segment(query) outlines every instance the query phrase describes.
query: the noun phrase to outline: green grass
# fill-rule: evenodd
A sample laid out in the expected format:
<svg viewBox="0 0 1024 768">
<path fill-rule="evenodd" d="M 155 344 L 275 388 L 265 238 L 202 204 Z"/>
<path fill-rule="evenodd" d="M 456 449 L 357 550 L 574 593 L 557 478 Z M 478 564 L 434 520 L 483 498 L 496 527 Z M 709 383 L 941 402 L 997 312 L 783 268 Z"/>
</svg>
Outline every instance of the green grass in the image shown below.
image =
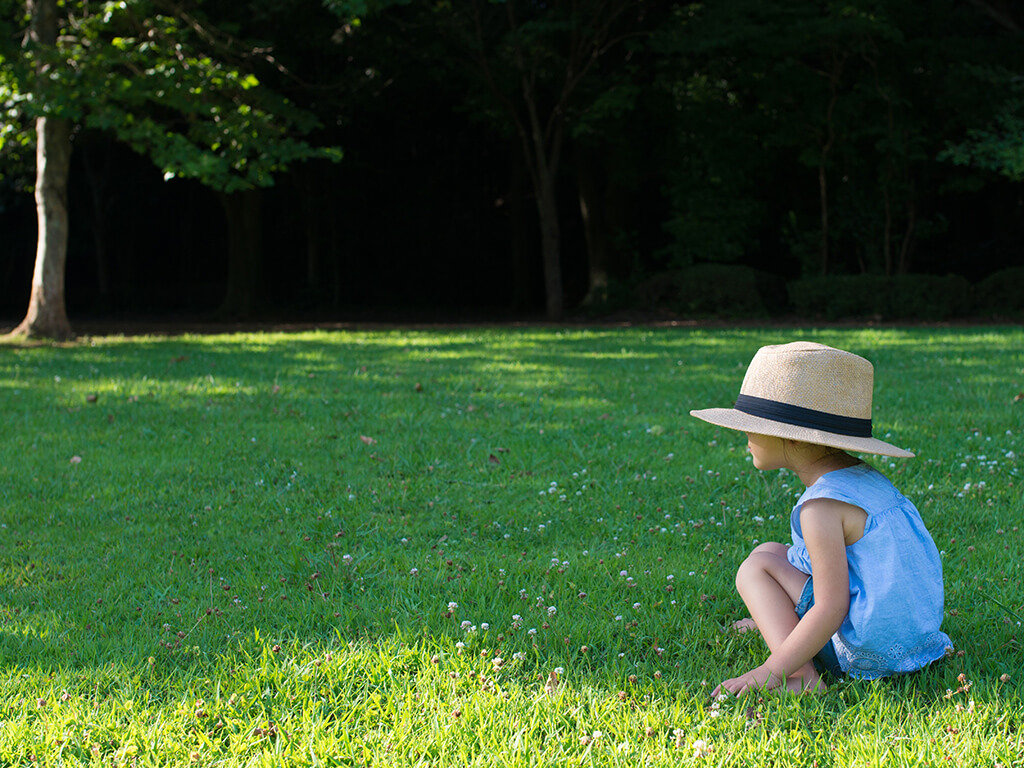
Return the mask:
<svg viewBox="0 0 1024 768">
<path fill-rule="evenodd" d="M 0 346 L 0 495 L 0 765 L 422 766 L 622 765 L 1024 765 L 1021 641 L 1024 401 L 1024 330 L 512 330 L 320 333 L 91 339 L 71 346 Z M 948 631 L 959 652 L 919 674 L 877 682 L 841 681 L 820 697 L 764 696 L 714 705 L 707 694 L 715 683 L 764 659 L 759 639 L 721 631 L 743 609 L 732 583 L 736 567 L 756 540 L 788 540 L 788 514 L 800 482 L 793 476 L 752 471 L 741 436 L 695 421 L 688 409 L 732 403 L 749 359 L 761 344 L 813 339 L 865 355 L 876 364 L 876 435 L 918 452 L 917 460 L 874 460 L 917 503 L 944 557 Z M 548 694 L 544 681 L 561 668 L 559 688 Z"/>
</svg>

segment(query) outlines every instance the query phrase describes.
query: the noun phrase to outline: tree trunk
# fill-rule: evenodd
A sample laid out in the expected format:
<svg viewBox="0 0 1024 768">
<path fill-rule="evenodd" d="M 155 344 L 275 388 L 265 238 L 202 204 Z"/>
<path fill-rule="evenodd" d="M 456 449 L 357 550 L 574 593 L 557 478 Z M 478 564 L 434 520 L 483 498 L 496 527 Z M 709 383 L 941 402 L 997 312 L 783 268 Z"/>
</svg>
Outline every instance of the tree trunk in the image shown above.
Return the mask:
<svg viewBox="0 0 1024 768">
<path fill-rule="evenodd" d="M 916 224 L 916 208 L 913 185 L 911 185 L 907 205 L 907 222 L 900 250 L 898 270 L 899 268 L 899 274 L 908 274 L 910 270 L 910 264 L 913 247 L 913 241 Z"/>
<path fill-rule="evenodd" d="M 220 315 L 236 319 L 251 318 L 264 304 L 264 287 L 262 271 L 262 237 L 260 225 L 261 190 L 254 189 L 230 193 L 223 193 L 219 195 L 226 217 L 228 233 L 228 284 L 225 299 L 219 311 Z"/>
<path fill-rule="evenodd" d="M 291 177 L 298 190 L 302 200 L 303 228 L 306 249 L 305 282 L 308 293 L 314 301 L 326 293 L 324 282 L 324 267 L 321 202 L 323 198 L 323 186 L 320 182 L 320 176 L 317 168 L 307 163 L 295 165 L 292 170 Z"/>
<path fill-rule="evenodd" d="M 526 196 L 526 175 L 522 156 L 514 153 L 509 153 L 509 184 L 504 207 L 508 221 L 508 255 L 512 269 L 512 292 L 511 301 L 514 309 L 520 311 L 530 307 L 535 299 L 534 282 L 535 271 L 529 258 L 530 250 L 527 245 L 526 222 L 524 203 Z"/>
<path fill-rule="evenodd" d="M 832 66 L 829 76 L 830 98 L 825 115 L 826 133 L 824 141 L 820 143 L 818 174 L 821 233 L 819 249 L 820 273 L 823 277 L 828 274 L 829 264 L 829 217 L 828 202 L 827 161 L 836 139 L 834 120 L 834 113 L 839 97 L 839 85 L 846 56 L 833 58 Z"/>
<path fill-rule="evenodd" d="M 57 118 L 39 117 L 36 121 L 37 144 L 35 197 L 38 223 L 37 250 L 29 306 L 25 317 L 10 335 L 67 339 L 72 333 L 66 310 L 65 295 L 65 274 L 68 234 L 68 181 L 71 151 L 71 123 Z M 26 5 L 32 22 L 26 40 L 41 47 L 55 45 L 57 32 L 57 0 L 29 0 Z"/>
<path fill-rule="evenodd" d="M 524 86 L 524 99 L 530 115 L 532 146 L 531 154 L 529 142 L 524 138 L 525 159 L 533 164 L 530 173 L 536 198 L 541 234 L 541 247 L 546 299 L 546 316 L 549 321 L 560 322 L 564 313 L 564 305 L 560 243 L 560 223 L 556 191 L 556 181 L 560 160 L 563 133 L 560 124 L 556 125 L 547 139 L 541 129 L 537 115 L 537 107 L 531 90 Z"/>
<path fill-rule="evenodd" d="M 348 231 L 340 225 L 338 216 L 328 216 L 329 247 L 328 251 L 330 255 L 332 289 L 331 294 L 332 308 L 339 309 L 342 305 L 343 296 L 342 291 L 345 274 L 343 269 L 344 265 L 343 261 L 346 253 L 340 231 Z"/>
<path fill-rule="evenodd" d="M 11 335 L 65 339 L 72 335 L 65 304 L 65 273 L 68 233 L 67 191 L 71 148 L 71 124 L 65 120 L 41 117 L 36 120 L 37 146 L 37 167 L 35 192 L 38 226 L 37 250 L 29 305 L 26 316 Z"/>
<path fill-rule="evenodd" d="M 884 212 L 883 235 L 883 244 L 884 268 L 886 277 L 891 277 L 893 268 L 892 241 L 892 207 L 888 185 L 888 178 L 883 178 L 882 185 L 883 208 Z"/>
<path fill-rule="evenodd" d="M 580 210 L 583 223 L 588 259 L 588 292 L 583 301 L 583 305 L 600 304 L 607 300 L 609 279 L 609 255 L 606 220 L 598 168 L 598 153 L 586 151 L 576 145 L 575 157 Z"/>
<path fill-rule="evenodd" d="M 827 276 L 829 256 L 829 229 L 828 210 L 827 173 L 825 163 L 825 153 L 823 152 L 818 171 L 819 182 L 820 230 L 819 259 L 820 275 Z"/>
<path fill-rule="evenodd" d="M 542 184 L 537 201 L 542 240 L 542 254 L 546 294 L 546 316 L 548 320 L 556 322 L 562 319 L 564 310 L 561 268 L 560 237 L 560 225 L 555 193 L 554 179 L 549 177 Z"/>
</svg>

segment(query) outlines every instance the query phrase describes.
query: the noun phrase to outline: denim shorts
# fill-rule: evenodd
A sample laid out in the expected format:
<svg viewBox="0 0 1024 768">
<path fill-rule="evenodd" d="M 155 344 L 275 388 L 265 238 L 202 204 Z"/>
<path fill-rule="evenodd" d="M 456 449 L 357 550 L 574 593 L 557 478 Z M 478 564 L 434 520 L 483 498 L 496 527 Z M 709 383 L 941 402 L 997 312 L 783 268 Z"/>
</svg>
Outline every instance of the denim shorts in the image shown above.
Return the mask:
<svg viewBox="0 0 1024 768">
<path fill-rule="evenodd" d="M 813 659 L 814 665 L 819 672 L 826 671 L 839 677 L 843 675 L 831 638 Z M 809 575 L 802 590 L 800 599 L 795 608 L 796 614 L 802 618 L 807 611 L 814 605 L 813 579 Z"/>
</svg>

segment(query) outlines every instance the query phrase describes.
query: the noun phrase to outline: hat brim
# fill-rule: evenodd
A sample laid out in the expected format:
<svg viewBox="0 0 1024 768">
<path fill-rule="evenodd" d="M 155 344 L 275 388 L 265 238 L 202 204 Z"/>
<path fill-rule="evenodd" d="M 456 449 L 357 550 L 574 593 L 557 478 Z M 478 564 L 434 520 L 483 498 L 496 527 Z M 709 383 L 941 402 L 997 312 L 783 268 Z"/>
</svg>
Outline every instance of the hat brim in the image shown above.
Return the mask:
<svg viewBox="0 0 1024 768">
<path fill-rule="evenodd" d="M 913 458 L 915 454 L 875 438 L 852 437 L 794 425 L 748 414 L 729 408 L 711 408 L 690 411 L 690 415 L 709 423 L 729 429 L 763 435 L 795 440 L 857 452 L 903 458 Z"/>
</svg>

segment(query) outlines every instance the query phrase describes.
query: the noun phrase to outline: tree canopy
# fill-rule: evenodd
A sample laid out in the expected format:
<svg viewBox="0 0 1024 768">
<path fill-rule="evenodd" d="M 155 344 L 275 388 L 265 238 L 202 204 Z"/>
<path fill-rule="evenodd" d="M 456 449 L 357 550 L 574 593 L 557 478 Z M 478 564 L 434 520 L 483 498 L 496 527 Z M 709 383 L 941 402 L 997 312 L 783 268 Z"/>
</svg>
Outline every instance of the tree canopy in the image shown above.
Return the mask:
<svg viewBox="0 0 1024 768">
<path fill-rule="evenodd" d="M 564 307 L 644 305 L 664 292 L 663 274 L 700 282 L 686 270 L 712 266 L 770 276 L 781 284 L 825 276 L 959 275 L 971 283 L 1017 263 L 1024 227 L 1016 201 L 1024 174 L 1024 59 L 1019 8 L 999 0 L 861 0 L 825 4 L 804 0 L 720 0 L 714 3 L 606 0 L 409 2 L 405 0 L 252 0 L 65 2 L 55 45 L 40 45 L 25 36 L 33 5 L 0 0 L 0 225 L 10 243 L 25 241 L 25 212 L 37 118 L 48 117 L 71 124 L 69 302 L 95 311 L 229 308 L 232 313 L 483 310 L 561 316 Z M 8 286 L 27 285 L 27 254 L 6 252 L 0 264 Z M 135 222 L 169 234 L 160 242 L 146 241 Z M 0 306 L 12 312 L 22 289 L 10 287 Z M 127 193 L 137 186 L 160 205 Z"/>
</svg>

